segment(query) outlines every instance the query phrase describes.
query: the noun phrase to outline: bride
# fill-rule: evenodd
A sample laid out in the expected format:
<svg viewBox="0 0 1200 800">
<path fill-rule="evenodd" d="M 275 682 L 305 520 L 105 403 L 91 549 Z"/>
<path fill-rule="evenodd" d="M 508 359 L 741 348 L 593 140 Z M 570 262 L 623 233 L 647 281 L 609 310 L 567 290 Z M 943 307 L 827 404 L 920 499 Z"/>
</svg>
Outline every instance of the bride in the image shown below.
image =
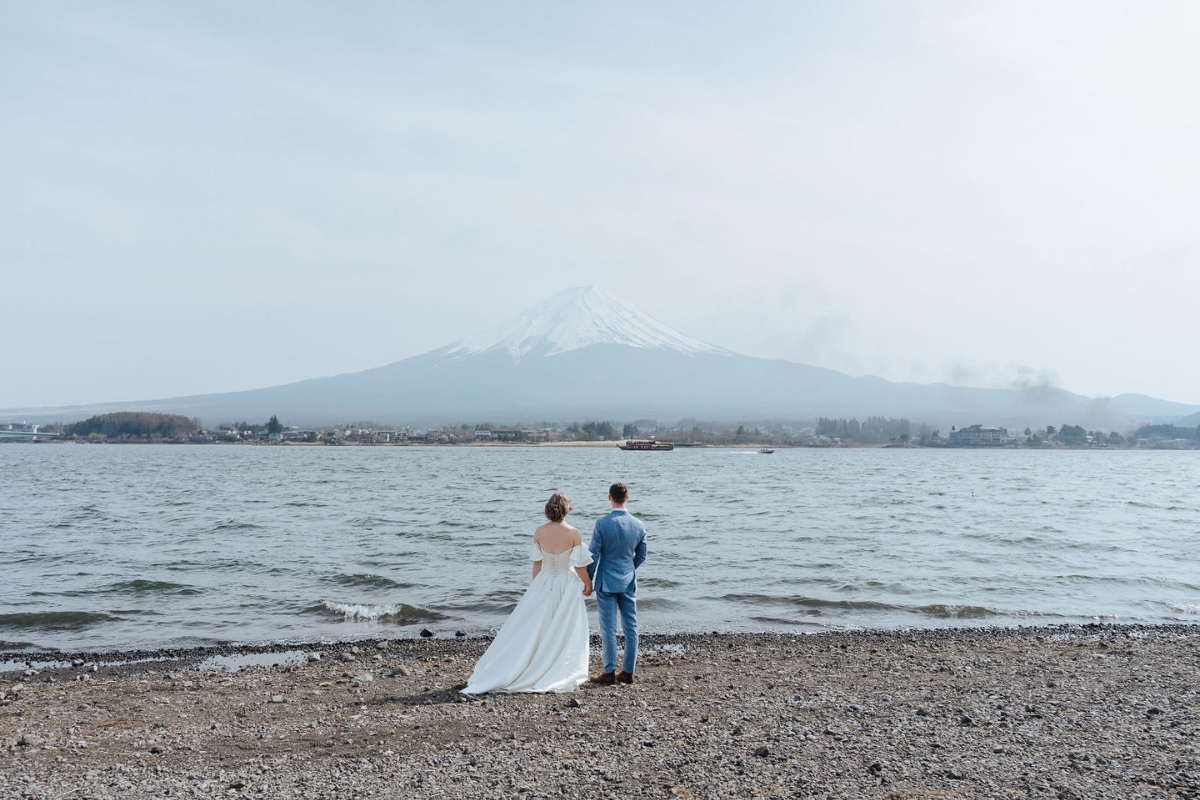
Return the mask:
<svg viewBox="0 0 1200 800">
<path fill-rule="evenodd" d="M 481 694 L 494 691 L 513 692 L 571 692 L 588 678 L 589 637 L 587 616 L 583 599 L 594 592 L 586 568 L 592 561 L 591 553 L 582 543 L 579 531 L 564 521 L 572 507 L 569 498 L 556 491 L 545 504 L 545 515 L 549 521 L 536 529 L 530 553 L 533 577 L 529 588 L 477 664 L 462 693 Z"/>
</svg>

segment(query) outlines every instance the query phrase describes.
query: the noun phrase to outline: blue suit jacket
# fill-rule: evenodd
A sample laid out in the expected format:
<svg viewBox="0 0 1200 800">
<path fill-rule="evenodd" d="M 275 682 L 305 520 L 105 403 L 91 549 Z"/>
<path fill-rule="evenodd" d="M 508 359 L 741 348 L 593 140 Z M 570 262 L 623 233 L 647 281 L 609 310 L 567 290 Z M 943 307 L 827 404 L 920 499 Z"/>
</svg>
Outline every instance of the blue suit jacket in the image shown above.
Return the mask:
<svg viewBox="0 0 1200 800">
<path fill-rule="evenodd" d="M 616 509 L 595 523 L 593 535 L 589 548 L 593 557 L 593 563 L 587 567 L 596 591 L 634 595 L 636 591 L 636 569 L 645 561 L 647 553 L 644 524 L 625 509 Z"/>
</svg>

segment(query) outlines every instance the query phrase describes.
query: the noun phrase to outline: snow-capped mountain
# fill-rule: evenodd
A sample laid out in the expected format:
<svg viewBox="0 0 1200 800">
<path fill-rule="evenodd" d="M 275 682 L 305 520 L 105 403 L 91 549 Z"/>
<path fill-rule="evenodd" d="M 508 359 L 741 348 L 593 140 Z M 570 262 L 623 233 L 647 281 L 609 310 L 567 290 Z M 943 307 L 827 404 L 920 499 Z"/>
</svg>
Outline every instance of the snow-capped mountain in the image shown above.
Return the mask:
<svg viewBox="0 0 1200 800">
<path fill-rule="evenodd" d="M 616 422 L 650 418 L 672 423 L 686 417 L 727 422 L 777 420 L 810 422 L 819 417 L 899 416 L 941 427 L 979 423 L 1020 429 L 1067 423 L 1102 429 L 1128 429 L 1135 421 L 1172 422 L 1199 412 L 1200 408 L 1131 394 L 1107 399 L 1085 397 L 1051 387 L 1011 390 L 897 383 L 870 376 L 853 377 L 828 369 L 737 354 L 686 336 L 600 288 L 568 289 L 491 330 L 420 355 L 366 371 L 243 392 L 53 409 L 17 409 L 0 413 L 0 420 L 70 421 L 109 411 L 158 411 L 198 417 L 208 425 L 237 420 L 265 420 L 274 414 L 287 424 L 314 426 L 359 421 L 416 425 L 604 420 Z"/>
<path fill-rule="evenodd" d="M 600 344 L 669 350 L 687 354 L 703 353 L 733 355 L 729 351 L 691 338 L 656 320 L 626 301 L 602 289 L 589 286 L 564 290 L 543 303 L 492 328 L 450 346 L 449 353 L 462 357 L 497 350 L 507 351 L 516 362 L 529 355 L 552 356 Z"/>
</svg>

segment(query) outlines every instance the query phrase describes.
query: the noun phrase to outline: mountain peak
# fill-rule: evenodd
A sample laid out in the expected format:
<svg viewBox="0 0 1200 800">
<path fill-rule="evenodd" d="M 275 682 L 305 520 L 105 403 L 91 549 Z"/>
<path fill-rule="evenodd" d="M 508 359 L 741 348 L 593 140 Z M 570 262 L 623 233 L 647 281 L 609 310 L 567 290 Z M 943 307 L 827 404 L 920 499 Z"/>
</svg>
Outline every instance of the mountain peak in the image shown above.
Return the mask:
<svg viewBox="0 0 1200 800">
<path fill-rule="evenodd" d="M 537 306 L 477 335 L 452 345 L 452 351 L 463 356 L 505 348 L 516 361 L 528 355 L 550 356 L 599 344 L 614 344 L 632 347 L 673 350 L 690 354 L 701 353 L 729 354 L 727 350 L 695 340 L 652 318 L 630 303 L 600 288 L 589 286 L 566 289 Z"/>
</svg>

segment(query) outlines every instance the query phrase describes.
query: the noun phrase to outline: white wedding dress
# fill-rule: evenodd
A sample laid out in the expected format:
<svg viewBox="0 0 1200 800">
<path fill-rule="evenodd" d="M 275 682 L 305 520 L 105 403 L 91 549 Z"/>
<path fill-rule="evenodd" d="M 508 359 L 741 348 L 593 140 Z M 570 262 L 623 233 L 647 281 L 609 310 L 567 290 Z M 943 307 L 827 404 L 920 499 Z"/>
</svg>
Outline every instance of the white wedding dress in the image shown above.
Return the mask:
<svg viewBox="0 0 1200 800">
<path fill-rule="evenodd" d="M 480 694 L 491 692 L 571 692 L 588 678 L 589 648 L 588 620 L 582 594 L 583 584 L 573 568 L 586 566 L 593 561 L 587 546 L 580 545 L 558 554 L 547 553 L 534 543 L 530 556 L 531 561 L 543 561 L 541 569 L 476 666 L 463 693 Z"/>
</svg>

